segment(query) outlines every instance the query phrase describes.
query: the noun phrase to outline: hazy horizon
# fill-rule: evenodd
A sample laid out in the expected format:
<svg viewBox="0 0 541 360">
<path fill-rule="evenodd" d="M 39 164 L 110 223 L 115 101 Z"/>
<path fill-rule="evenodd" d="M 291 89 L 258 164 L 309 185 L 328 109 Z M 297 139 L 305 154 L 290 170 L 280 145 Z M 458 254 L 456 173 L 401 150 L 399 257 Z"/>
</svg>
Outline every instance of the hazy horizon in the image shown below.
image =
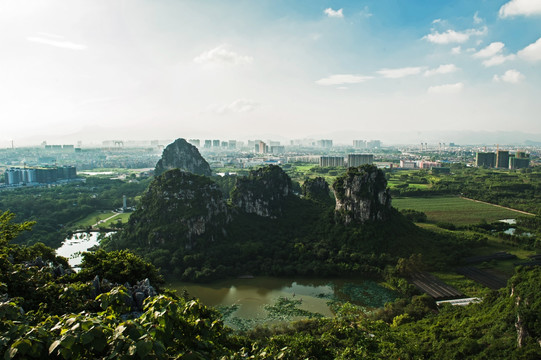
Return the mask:
<svg viewBox="0 0 541 360">
<path fill-rule="evenodd" d="M 399 2 L 386 0 L 352 1 L 195 1 L 116 1 L 4 0 L 0 4 L 0 41 L 4 50 L 0 60 L 0 117 L 2 121 L 0 147 L 8 147 L 12 139 L 17 146 L 50 142 L 97 142 L 107 139 L 150 139 L 199 138 L 242 139 L 261 137 L 290 139 L 305 138 L 332 138 L 338 143 L 347 143 L 354 139 L 379 139 L 388 144 L 425 142 L 490 143 L 522 143 L 527 140 L 541 142 L 541 2 L 526 0 L 474 2 L 464 0 Z"/>
</svg>

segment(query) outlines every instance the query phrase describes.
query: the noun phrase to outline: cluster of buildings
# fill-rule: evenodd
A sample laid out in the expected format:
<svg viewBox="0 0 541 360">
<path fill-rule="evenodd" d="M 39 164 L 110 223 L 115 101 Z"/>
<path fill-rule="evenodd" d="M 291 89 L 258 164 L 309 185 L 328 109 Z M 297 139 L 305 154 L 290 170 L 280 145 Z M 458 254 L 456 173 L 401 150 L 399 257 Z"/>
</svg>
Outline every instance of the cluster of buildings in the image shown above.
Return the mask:
<svg viewBox="0 0 541 360">
<path fill-rule="evenodd" d="M 529 154 L 522 151 L 518 151 L 514 154 L 510 154 L 509 150 L 498 150 L 495 152 L 477 152 L 476 154 L 475 165 L 478 167 L 499 168 L 510 169 L 518 169 L 525 168 L 529 167 L 530 163 L 530 159 Z"/>
<path fill-rule="evenodd" d="M 400 168 L 407 169 L 429 169 L 441 167 L 441 163 L 439 162 L 430 161 L 424 160 L 400 160 Z"/>
<path fill-rule="evenodd" d="M 368 140 L 353 140 L 353 147 L 357 149 L 378 149 L 382 147 L 382 144 L 380 140 L 372 140 L 366 141 Z"/>
<path fill-rule="evenodd" d="M 372 164 L 374 160 L 374 154 L 348 154 L 347 159 L 342 156 L 319 156 L 319 167 L 343 167 L 347 165 L 349 167 L 357 167 L 366 164 Z"/>
<path fill-rule="evenodd" d="M 25 184 L 29 185 L 38 184 L 48 184 L 63 180 L 69 180 L 77 178 L 76 168 L 73 166 L 63 166 L 59 167 L 24 168 L 9 168 L 4 172 L 5 180 L 5 185 L 21 185 Z"/>
</svg>

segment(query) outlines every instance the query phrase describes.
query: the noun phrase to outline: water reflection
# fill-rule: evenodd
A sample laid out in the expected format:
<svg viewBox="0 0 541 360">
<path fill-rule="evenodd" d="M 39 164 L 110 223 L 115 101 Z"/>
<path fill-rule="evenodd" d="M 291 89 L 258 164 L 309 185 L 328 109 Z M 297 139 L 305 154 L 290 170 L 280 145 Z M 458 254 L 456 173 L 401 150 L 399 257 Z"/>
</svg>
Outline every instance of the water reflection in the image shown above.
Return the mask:
<svg viewBox="0 0 541 360">
<path fill-rule="evenodd" d="M 329 302 L 344 302 L 348 301 L 367 308 L 374 308 L 381 307 L 387 302 L 396 299 L 396 294 L 373 281 L 362 279 L 318 279 L 258 277 L 249 279 L 230 279 L 208 284 L 196 284 L 172 281 L 167 286 L 178 291 L 186 290 L 189 295 L 199 299 L 206 305 L 221 308 L 233 308 L 231 316 L 237 319 L 243 319 L 258 323 L 268 322 L 268 315 L 265 308 L 276 304 L 280 298 L 283 298 L 298 302 L 298 309 L 329 317 L 333 316 Z"/>
<path fill-rule="evenodd" d="M 82 233 L 74 233 L 70 238 L 66 238 L 58 249 L 56 249 L 56 255 L 61 256 L 68 258 L 68 261 L 71 267 L 75 268 L 79 267 L 82 261 L 82 253 L 86 251 L 92 247 L 99 245 L 99 232 L 86 232 Z M 103 236 L 109 236 L 113 232 L 108 232 Z"/>
</svg>

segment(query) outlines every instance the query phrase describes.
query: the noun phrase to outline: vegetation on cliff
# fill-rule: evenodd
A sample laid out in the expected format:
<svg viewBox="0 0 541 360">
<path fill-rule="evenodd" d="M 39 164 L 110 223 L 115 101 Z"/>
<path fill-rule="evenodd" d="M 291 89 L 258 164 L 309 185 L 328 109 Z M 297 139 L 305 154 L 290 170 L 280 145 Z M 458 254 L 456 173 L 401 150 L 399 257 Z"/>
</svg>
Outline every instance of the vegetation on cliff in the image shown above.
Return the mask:
<svg viewBox="0 0 541 360">
<path fill-rule="evenodd" d="M 321 180 L 315 180 L 319 190 L 305 193 L 314 195 L 299 197 L 292 193 L 290 179 L 279 166 L 269 166 L 251 172 L 249 176 L 237 178 L 230 205 L 226 205 L 223 194 L 211 179 L 176 170 L 171 170 L 157 177 L 142 198 L 140 207 L 131 217 L 126 230 L 101 244 L 108 250 L 131 249 L 144 256 L 167 273 L 188 281 L 208 281 L 222 277 L 248 274 L 287 275 L 316 275 L 321 276 L 362 274 L 381 277 L 385 266 L 395 264 L 398 258 L 408 256 L 414 251 L 426 254 L 430 264 L 438 267 L 457 262 L 467 249 L 479 245 L 475 238 L 461 238 L 446 234 L 434 235 L 415 226 L 389 206 L 390 199 L 385 197 L 381 203 L 382 194 L 386 195 L 385 178 L 378 169 L 366 168 L 351 169 L 349 175 L 354 181 L 350 184 L 348 178 L 341 182 L 344 194 L 356 193 L 355 186 L 359 185 L 362 191 L 368 189 L 363 198 L 356 198 L 357 204 L 367 203 L 375 211 L 385 215 L 373 220 L 348 224 L 335 220 L 334 203 L 324 199 L 326 189 Z M 447 249 L 441 254 L 437 249 Z M 354 180 L 358 175 L 363 181 Z"/>
</svg>

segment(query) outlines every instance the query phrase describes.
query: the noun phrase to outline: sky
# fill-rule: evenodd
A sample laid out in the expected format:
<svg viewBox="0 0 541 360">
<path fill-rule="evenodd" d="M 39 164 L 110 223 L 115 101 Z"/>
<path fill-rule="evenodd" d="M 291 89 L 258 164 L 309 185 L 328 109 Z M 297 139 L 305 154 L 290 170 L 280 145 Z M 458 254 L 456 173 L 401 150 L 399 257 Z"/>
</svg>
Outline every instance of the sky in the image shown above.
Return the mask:
<svg viewBox="0 0 541 360">
<path fill-rule="evenodd" d="M 342 1 L 299 0 L 0 0 L 0 148 L 13 141 L 17 144 L 61 141 L 119 139 L 218 138 L 222 139 L 335 137 L 339 141 L 376 138 L 390 142 L 426 140 L 433 133 L 445 142 L 458 132 L 522 132 L 532 140 L 541 141 L 541 0 L 394 0 Z"/>
</svg>

